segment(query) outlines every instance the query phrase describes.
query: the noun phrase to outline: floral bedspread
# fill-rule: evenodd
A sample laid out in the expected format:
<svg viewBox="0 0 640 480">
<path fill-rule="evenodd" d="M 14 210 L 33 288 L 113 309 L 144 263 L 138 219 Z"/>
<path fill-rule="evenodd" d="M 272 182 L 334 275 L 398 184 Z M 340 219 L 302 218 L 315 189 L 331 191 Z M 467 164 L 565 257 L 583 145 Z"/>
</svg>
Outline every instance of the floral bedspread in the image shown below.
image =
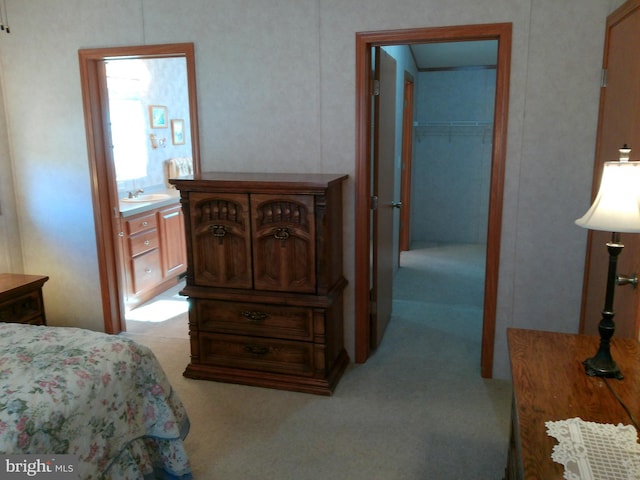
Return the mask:
<svg viewBox="0 0 640 480">
<path fill-rule="evenodd" d="M 191 479 L 189 463 L 182 441 L 189 430 L 189 420 L 185 409 L 150 349 L 126 338 L 76 328 L 34 326 L 0 322 L 0 452 L 4 454 L 72 454 L 77 456 L 79 479 Z"/>
</svg>

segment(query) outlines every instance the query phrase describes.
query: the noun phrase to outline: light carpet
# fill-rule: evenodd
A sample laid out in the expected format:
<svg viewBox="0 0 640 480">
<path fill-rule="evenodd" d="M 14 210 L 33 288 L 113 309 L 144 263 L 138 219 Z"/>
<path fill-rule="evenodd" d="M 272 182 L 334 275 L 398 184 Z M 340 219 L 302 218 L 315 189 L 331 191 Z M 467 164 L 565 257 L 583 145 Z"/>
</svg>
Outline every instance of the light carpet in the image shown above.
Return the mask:
<svg viewBox="0 0 640 480">
<path fill-rule="evenodd" d="M 486 480 L 503 478 L 507 457 L 510 414 L 511 382 L 482 379 L 480 375 L 480 351 L 482 312 L 481 296 L 482 279 L 478 280 L 478 271 L 482 272 L 483 248 L 474 246 L 431 246 L 413 250 L 402 258 L 402 266 L 394 282 L 393 316 L 383 341 L 373 356 L 363 365 L 351 364 L 331 397 L 188 379 L 181 375 L 189 360 L 186 314 L 180 315 L 159 329 L 151 328 L 125 334 L 152 348 L 187 408 L 193 424 L 186 445 L 196 479 L 209 480 L 319 479 L 370 480 Z M 182 331 L 173 338 L 168 331 Z M 450 288 L 441 288 L 449 281 Z"/>
</svg>

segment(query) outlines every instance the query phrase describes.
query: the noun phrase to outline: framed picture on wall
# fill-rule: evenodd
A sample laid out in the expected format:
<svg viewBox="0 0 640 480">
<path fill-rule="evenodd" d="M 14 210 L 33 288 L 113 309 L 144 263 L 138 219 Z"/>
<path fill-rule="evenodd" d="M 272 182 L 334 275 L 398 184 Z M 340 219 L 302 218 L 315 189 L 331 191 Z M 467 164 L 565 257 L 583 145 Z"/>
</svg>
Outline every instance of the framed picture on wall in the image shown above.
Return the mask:
<svg viewBox="0 0 640 480">
<path fill-rule="evenodd" d="M 167 107 L 155 105 L 151 105 L 149 108 L 150 120 L 151 128 L 167 128 L 168 124 L 167 115 Z"/>
<path fill-rule="evenodd" d="M 185 143 L 184 130 L 184 119 L 172 119 L 171 121 L 172 141 L 173 145 L 181 145 Z"/>
</svg>

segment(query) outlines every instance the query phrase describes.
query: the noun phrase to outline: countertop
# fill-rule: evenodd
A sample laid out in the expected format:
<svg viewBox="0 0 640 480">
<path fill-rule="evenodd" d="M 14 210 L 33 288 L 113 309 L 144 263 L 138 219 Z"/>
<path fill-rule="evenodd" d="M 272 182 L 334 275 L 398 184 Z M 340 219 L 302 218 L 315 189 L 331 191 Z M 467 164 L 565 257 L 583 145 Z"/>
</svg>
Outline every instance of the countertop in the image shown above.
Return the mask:
<svg viewBox="0 0 640 480">
<path fill-rule="evenodd" d="M 163 190 L 155 190 L 147 192 L 146 191 L 140 195 L 149 194 L 167 194 L 169 197 L 165 199 L 146 202 L 132 202 L 120 201 L 119 206 L 121 217 L 125 218 L 134 215 L 162 207 L 179 203 L 180 199 L 180 192 L 175 189 L 165 189 Z"/>
</svg>

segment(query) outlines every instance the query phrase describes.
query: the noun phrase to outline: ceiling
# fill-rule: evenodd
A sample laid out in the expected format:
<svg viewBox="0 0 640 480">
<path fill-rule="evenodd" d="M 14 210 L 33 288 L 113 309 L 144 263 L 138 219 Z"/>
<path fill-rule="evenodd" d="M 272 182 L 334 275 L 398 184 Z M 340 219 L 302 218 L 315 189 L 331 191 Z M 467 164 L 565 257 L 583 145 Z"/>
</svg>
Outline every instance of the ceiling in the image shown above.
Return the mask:
<svg viewBox="0 0 640 480">
<path fill-rule="evenodd" d="M 472 41 L 450 42 L 409 45 L 415 60 L 418 70 L 437 69 L 443 69 L 460 67 L 481 66 L 495 66 L 497 63 L 497 52 L 498 40 L 484 40 L 482 41 Z"/>
</svg>

